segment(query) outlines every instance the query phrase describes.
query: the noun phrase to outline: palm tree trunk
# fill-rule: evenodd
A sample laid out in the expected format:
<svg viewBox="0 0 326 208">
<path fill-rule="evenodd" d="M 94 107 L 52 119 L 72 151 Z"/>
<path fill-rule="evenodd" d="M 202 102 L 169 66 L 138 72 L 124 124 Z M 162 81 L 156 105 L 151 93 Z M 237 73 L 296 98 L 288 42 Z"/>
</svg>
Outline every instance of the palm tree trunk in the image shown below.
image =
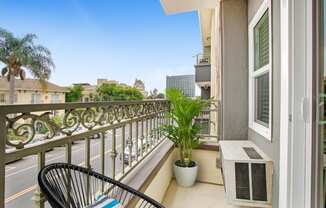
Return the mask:
<svg viewBox="0 0 326 208">
<path fill-rule="evenodd" d="M 9 89 L 9 104 L 14 104 L 15 100 L 15 76 L 11 74 L 8 76 L 10 76 Z"/>
</svg>

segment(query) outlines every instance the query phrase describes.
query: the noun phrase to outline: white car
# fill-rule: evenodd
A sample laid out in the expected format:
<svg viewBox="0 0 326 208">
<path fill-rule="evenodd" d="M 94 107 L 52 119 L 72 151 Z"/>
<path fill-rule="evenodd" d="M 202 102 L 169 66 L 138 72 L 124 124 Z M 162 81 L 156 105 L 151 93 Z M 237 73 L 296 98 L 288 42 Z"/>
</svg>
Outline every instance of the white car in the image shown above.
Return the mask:
<svg viewBox="0 0 326 208">
<path fill-rule="evenodd" d="M 143 152 L 145 152 L 148 147 L 150 146 L 150 142 L 147 142 L 146 137 L 143 141 L 143 147 L 141 147 L 141 142 L 142 141 L 138 140 L 138 156 L 142 155 L 141 154 L 141 148 L 143 148 Z M 128 144 L 128 142 L 127 140 L 125 145 L 124 152 L 124 158 L 123 160 L 125 164 L 129 164 L 129 156 L 130 152 Z M 136 158 L 136 147 L 135 142 L 133 142 L 131 156 L 131 161 L 134 161 Z M 120 153 L 119 159 L 122 160 L 122 153 Z"/>
</svg>

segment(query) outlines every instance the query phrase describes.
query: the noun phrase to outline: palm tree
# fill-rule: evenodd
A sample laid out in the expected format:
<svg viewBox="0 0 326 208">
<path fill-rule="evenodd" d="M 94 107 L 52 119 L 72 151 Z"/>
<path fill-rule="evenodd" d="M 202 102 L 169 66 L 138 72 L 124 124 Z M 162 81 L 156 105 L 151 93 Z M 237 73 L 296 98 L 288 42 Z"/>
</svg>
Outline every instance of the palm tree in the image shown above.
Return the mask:
<svg viewBox="0 0 326 208">
<path fill-rule="evenodd" d="M 15 85 L 15 81 L 16 77 L 20 78 L 21 80 L 25 80 L 26 69 L 31 73 L 33 77 L 39 79 L 41 84 L 45 87 L 45 81 L 49 79 L 51 72 L 55 67 L 52 59 L 50 51 L 46 48 L 40 45 L 35 45 L 34 40 L 38 37 L 34 34 L 26 34 L 23 38 L 16 37 L 10 32 L 9 32 L 4 29 L 0 28 L 0 62 L 6 65 L 1 71 L 1 75 L 6 78 L 10 82 L 9 87 L 9 103 L 12 104 L 14 103 L 15 95 L 14 91 Z"/>
</svg>

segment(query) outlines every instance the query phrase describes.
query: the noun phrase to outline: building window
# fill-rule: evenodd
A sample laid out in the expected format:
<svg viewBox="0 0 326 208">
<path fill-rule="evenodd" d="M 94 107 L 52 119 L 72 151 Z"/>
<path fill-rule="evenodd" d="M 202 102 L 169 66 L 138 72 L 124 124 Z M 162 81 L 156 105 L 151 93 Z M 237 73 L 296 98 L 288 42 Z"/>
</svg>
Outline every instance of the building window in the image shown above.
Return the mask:
<svg viewBox="0 0 326 208">
<path fill-rule="evenodd" d="M 31 96 L 31 104 L 40 104 L 41 102 L 41 95 L 38 93 L 33 93 Z"/>
<path fill-rule="evenodd" d="M 60 99 L 59 94 L 51 94 L 51 103 L 59 103 L 60 101 Z"/>
<path fill-rule="evenodd" d="M 271 85 L 272 70 L 271 63 L 271 34 L 270 1 L 264 1 L 264 2 L 255 15 L 249 25 L 249 127 L 255 131 L 270 140 L 271 134 Z"/>
<path fill-rule="evenodd" d="M 3 93 L 1 93 L 0 96 L 0 102 L 1 104 L 5 104 L 6 102 L 6 95 Z"/>
</svg>

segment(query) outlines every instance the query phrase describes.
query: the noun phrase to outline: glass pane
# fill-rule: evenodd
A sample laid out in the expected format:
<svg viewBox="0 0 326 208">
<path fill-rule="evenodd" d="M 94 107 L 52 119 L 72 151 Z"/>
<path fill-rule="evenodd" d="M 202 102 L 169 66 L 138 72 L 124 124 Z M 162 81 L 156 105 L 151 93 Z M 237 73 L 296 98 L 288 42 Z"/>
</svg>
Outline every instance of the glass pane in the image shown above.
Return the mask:
<svg viewBox="0 0 326 208">
<path fill-rule="evenodd" d="M 256 94 L 255 103 L 255 122 L 259 123 L 267 127 L 269 126 L 269 73 L 266 73 L 262 75 L 255 78 L 255 92 L 256 90 L 255 96 Z"/>
<path fill-rule="evenodd" d="M 321 27 L 322 29 L 319 34 L 322 46 L 323 46 L 323 50 L 319 50 L 319 55 L 323 58 L 320 63 L 319 71 L 317 79 L 318 81 L 317 89 L 319 90 L 320 98 L 320 99 L 318 103 L 319 110 L 318 108 L 317 113 L 320 115 L 317 115 L 317 119 L 319 116 L 319 125 L 320 123 L 318 130 L 319 138 L 323 147 L 321 152 L 320 152 L 322 160 L 321 162 L 323 165 L 323 173 L 321 178 L 319 178 L 318 183 L 317 181 L 316 187 L 318 187 L 318 184 L 322 184 L 322 188 L 324 192 L 323 195 L 323 201 L 321 206 L 326 207 L 326 164 L 326 109 L 326 63 L 326 52 L 325 54 L 326 48 L 325 49 L 326 32 L 325 28 L 326 22 L 326 14 L 325 16 L 326 7 L 325 0 L 321 1 L 322 11 L 322 15 L 320 15 Z M 318 170 L 317 166 L 316 169 Z"/>
<path fill-rule="evenodd" d="M 269 15 L 268 10 L 267 10 L 254 28 L 254 49 L 255 65 L 254 70 L 257 70 L 266 65 L 269 63 Z"/>
</svg>

